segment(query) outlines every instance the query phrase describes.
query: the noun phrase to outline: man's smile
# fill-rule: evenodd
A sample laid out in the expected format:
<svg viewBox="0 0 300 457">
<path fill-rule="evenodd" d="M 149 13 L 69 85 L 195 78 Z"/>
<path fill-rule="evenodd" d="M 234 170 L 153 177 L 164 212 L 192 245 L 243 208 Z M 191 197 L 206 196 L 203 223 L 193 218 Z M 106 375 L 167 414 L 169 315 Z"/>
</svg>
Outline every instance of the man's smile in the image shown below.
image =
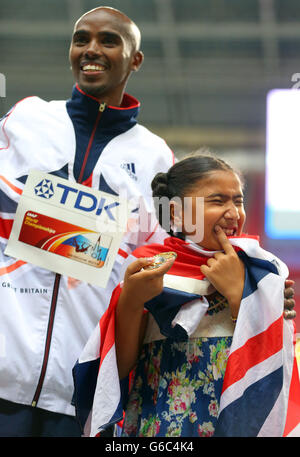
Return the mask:
<svg viewBox="0 0 300 457">
<path fill-rule="evenodd" d="M 93 62 L 89 62 L 83 61 L 85 62 L 81 63 L 80 68 L 81 72 L 86 75 L 98 75 L 101 73 L 105 72 L 108 68 L 107 64 Z"/>
<path fill-rule="evenodd" d="M 105 71 L 106 68 L 102 66 L 98 65 L 86 64 L 88 65 L 84 65 L 82 68 L 83 71 Z"/>
</svg>

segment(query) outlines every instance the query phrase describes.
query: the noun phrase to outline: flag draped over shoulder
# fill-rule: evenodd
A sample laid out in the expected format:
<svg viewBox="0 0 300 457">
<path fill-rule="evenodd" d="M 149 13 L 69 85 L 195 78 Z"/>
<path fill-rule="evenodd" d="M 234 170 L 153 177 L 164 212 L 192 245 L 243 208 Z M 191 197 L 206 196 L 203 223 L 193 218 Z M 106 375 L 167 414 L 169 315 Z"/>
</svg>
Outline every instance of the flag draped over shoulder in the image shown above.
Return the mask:
<svg viewBox="0 0 300 457">
<path fill-rule="evenodd" d="M 245 265 L 245 285 L 241 304 L 225 373 L 215 436 L 283 436 L 300 434 L 297 430 L 300 423 L 300 399 L 299 376 L 294 352 L 295 334 L 294 322 L 283 319 L 283 304 L 284 282 L 288 274 L 287 267 L 272 254 L 260 248 L 258 240 L 254 237 L 242 236 L 229 239 Z M 90 338 L 73 370 L 74 382 L 74 402 L 78 419 L 85 430 L 86 435 L 95 436 L 110 424 L 120 421 L 123 416 L 123 402 L 128 392 L 128 380 L 119 381 L 116 359 L 115 342 L 115 311 L 122 285 L 121 283 L 113 292 L 108 309 L 101 318 L 99 324 Z M 163 245 L 148 245 L 137 249 L 126 261 L 127 265 L 138 257 L 150 257 L 161 252 L 174 251 L 178 254 L 172 267 L 164 277 L 164 288 L 162 294 L 145 304 L 145 308 L 153 315 L 159 326 L 161 333 L 167 337 L 182 341 L 186 340 L 198 324 L 205 313 L 208 305 L 204 296 L 210 293 L 211 286 L 199 269 L 213 253 L 178 239 L 171 237 L 166 239 Z M 196 304 L 192 310 L 186 303 Z"/>
</svg>

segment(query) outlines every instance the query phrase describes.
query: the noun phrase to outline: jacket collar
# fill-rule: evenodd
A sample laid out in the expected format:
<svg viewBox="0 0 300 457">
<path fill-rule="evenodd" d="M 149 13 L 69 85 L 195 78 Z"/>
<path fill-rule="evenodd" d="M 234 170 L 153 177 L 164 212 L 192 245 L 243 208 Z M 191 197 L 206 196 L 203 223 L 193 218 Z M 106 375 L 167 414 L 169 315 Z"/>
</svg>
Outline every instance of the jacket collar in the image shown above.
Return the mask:
<svg viewBox="0 0 300 457">
<path fill-rule="evenodd" d="M 111 128 L 113 124 L 126 123 L 128 126 L 128 122 L 132 126 L 136 124 L 136 118 L 139 112 L 140 106 L 140 102 L 135 98 L 129 94 L 125 93 L 120 107 L 117 107 L 106 105 L 101 117 L 101 127 L 109 126 Z M 67 102 L 68 109 L 69 113 L 72 113 L 72 118 L 80 119 L 87 122 L 94 122 L 99 112 L 101 101 L 94 97 L 85 93 L 77 84 L 75 84 L 72 91 L 72 97 Z"/>
</svg>

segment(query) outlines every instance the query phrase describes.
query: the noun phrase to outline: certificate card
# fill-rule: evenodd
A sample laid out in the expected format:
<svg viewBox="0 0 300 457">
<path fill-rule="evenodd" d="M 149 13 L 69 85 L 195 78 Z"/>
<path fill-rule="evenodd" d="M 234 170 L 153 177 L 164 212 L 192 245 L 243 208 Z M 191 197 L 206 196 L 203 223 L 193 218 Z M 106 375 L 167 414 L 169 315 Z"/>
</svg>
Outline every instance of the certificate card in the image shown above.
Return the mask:
<svg viewBox="0 0 300 457">
<path fill-rule="evenodd" d="M 29 174 L 17 208 L 16 215 L 11 233 L 6 249 L 5 254 L 53 271 L 62 274 L 105 288 L 111 272 L 122 238 L 125 232 L 130 211 L 127 200 L 45 173 L 33 170 Z"/>
</svg>

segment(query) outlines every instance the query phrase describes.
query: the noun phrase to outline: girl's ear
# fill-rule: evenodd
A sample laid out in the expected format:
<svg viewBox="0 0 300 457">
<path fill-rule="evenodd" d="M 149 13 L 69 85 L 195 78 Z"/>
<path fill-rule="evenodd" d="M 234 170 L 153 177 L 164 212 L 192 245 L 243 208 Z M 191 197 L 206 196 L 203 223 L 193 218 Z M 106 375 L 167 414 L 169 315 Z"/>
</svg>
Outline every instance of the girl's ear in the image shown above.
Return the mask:
<svg viewBox="0 0 300 457">
<path fill-rule="evenodd" d="M 170 201 L 170 217 L 171 227 L 173 231 L 173 232 L 182 233 L 183 223 L 182 206 L 181 199 L 176 199 L 176 197 Z"/>
</svg>

